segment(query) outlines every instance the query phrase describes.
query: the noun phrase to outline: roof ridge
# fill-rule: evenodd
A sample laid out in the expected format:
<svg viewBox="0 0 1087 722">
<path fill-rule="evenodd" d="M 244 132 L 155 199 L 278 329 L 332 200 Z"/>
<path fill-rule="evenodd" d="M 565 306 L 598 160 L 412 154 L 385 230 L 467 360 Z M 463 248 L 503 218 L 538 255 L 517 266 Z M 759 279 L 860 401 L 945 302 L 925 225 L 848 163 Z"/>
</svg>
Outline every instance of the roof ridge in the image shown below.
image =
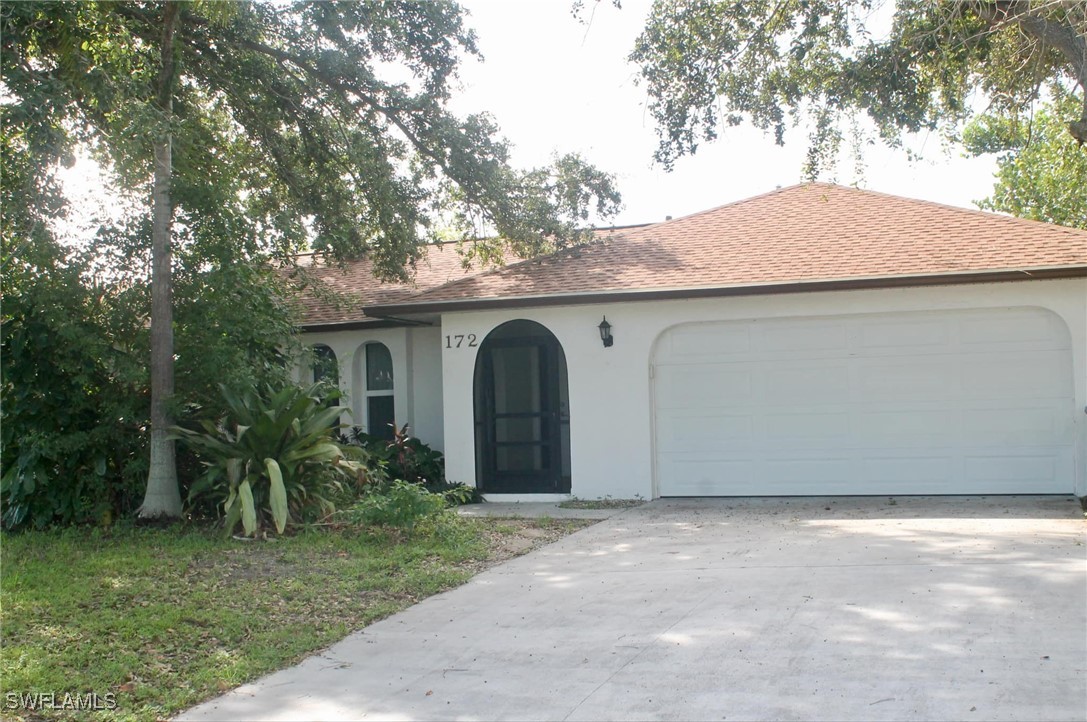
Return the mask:
<svg viewBox="0 0 1087 722">
<path fill-rule="evenodd" d="M 513 269 L 535 262 L 541 262 L 555 257 L 561 254 L 603 243 L 606 239 L 594 238 L 575 245 L 554 250 L 550 253 L 496 266 L 464 277 L 451 280 L 441 284 L 416 293 L 409 297 L 414 300 L 418 300 L 432 293 L 447 289 L 457 284 L 465 283 Z M 650 227 L 661 223 L 643 223 L 603 228 L 594 228 L 593 231 L 612 231 L 624 229 Z"/>
<path fill-rule="evenodd" d="M 703 215 L 714 213 L 725 209 L 761 199 L 805 186 L 818 185 L 826 185 L 840 187 L 835 184 L 820 182 L 800 182 L 789 186 L 781 187 L 755 195 L 731 201 L 709 209 L 698 211 L 685 215 L 649 225 L 658 226 L 680 222 Z"/>
<path fill-rule="evenodd" d="M 749 197 L 723 204 L 718 206 L 654 224 L 646 224 L 657 226 L 676 223 L 701 216 L 787 192 L 810 187 L 822 187 L 862 194 L 877 196 L 895 201 L 934 207 L 949 211 L 976 215 L 988 219 L 1001 219 L 1018 224 L 1035 225 L 1078 233 L 1087 233 L 1085 230 L 1050 222 L 1014 216 L 1001 212 L 956 206 L 936 201 L 893 194 L 888 192 L 824 181 L 804 181 Z"/>
<path fill-rule="evenodd" d="M 1069 231 L 1075 234 L 1087 234 L 1087 230 L 1050 222 L 1027 218 L 1018 217 L 1002 212 L 956 206 L 932 200 L 896 195 L 888 192 L 831 183 L 819 182 L 810 185 L 824 185 L 844 190 L 877 196 L 907 203 L 933 207 L 949 211 L 975 215 L 991 220 L 1000 220 L 1017 224 L 1055 228 L 1062 231 Z"/>
<path fill-rule="evenodd" d="M 493 236 L 482 238 L 461 239 L 420 244 L 420 248 L 436 247 L 444 252 L 445 246 L 455 246 L 463 244 L 474 244 L 498 238 L 498 236 Z M 654 225 L 659 225 L 659 222 L 644 222 L 600 227 L 592 226 L 581 230 L 588 230 L 593 232 L 608 231 L 615 231 L 641 228 Z M 292 258 L 315 257 L 319 252 L 311 250 L 294 253 Z M 347 259 L 348 262 L 354 261 L 369 260 L 364 253 L 356 258 Z M 577 245 L 586 245 L 595 241 L 595 239 Z M 532 259 L 521 259 L 521 261 L 547 257 L 539 256 Z M 558 249 L 555 254 L 567 249 Z M 573 248 L 578 246 L 570 246 Z"/>
<path fill-rule="evenodd" d="M 421 248 L 438 247 L 440 248 L 445 246 L 454 245 L 465 241 L 460 240 L 452 240 L 448 241 L 438 241 L 430 243 L 419 244 Z M 317 255 L 319 251 L 309 250 L 293 254 L 295 258 L 306 257 L 312 257 Z M 365 253 L 356 258 L 346 259 L 350 261 L 368 260 Z M 474 241 L 484 239 L 471 239 Z"/>
<path fill-rule="evenodd" d="M 1051 233 L 1056 228 L 1063 236 L 1075 238 L 1086 232 L 1063 226 L 1007 216 L 991 212 L 956 207 L 945 204 L 828 182 L 803 182 L 734 201 L 712 208 L 665 221 L 634 226 L 629 233 L 621 232 L 612 237 L 597 238 L 566 248 L 559 249 L 547 254 L 495 267 L 411 294 L 400 303 L 424 303 L 435 296 L 439 299 L 462 286 L 485 283 L 492 279 L 515 276 L 531 264 L 544 265 L 549 261 L 561 260 L 580 250 L 603 247 L 608 241 L 625 242 L 653 241 L 654 234 L 683 233 L 685 228 L 676 225 L 719 214 L 771 198 L 791 194 L 797 197 L 806 190 L 840 192 L 843 197 L 879 199 L 887 201 L 914 214 L 920 211 L 928 215 L 934 207 L 962 219 L 963 215 L 984 219 L 987 223 L 1028 220 L 1024 227 L 1032 229 L 1043 228 Z"/>
</svg>

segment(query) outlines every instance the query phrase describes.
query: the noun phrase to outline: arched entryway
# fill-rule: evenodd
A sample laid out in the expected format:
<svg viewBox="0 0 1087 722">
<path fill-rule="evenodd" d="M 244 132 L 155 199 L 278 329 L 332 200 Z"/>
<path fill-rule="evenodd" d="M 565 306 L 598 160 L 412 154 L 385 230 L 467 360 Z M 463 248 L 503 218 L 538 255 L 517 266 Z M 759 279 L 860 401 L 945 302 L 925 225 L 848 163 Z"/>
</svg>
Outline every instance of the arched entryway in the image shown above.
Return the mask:
<svg viewBox="0 0 1087 722">
<path fill-rule="evenodd" d="M 525 320 L 516 320 L 502 324 L 491 332 L 481 344 L 475 366 L 474 391 L 477 485 L 484 493 L 568 493 L 570 489 L 569 403 L 566 359 L 557 338 L 541 324 Z"/>
</svg>

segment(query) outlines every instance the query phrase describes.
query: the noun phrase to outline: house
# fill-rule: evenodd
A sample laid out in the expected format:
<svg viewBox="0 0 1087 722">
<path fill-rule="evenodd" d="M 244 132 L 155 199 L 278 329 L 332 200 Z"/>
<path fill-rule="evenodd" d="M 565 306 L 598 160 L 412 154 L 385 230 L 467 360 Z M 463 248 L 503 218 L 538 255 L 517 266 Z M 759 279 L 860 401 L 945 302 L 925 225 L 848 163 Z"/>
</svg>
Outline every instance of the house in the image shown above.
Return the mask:
<svg viewBox="0 0 1087 722">
<path fill-rule="evenodd" d="M 358 304 L 343 311 L 310 301 L 304 338 L 334 353 L 356 422 L 375 432 L 394 420 L 446 454 L 448 479 L 478 485 L 492 498 L 517 499 L 747 495 L 1087 493 L 1087 232 L 828 184 L 805 183 L 674 220 L 602 233 L 593 243 L 493 269 L 464 269 L 453 249 L 435 247 L 420 265 L 416 286 L 376 284 L 363 261 L 342 272 L 322 270 L 339 287 L 357 294 Z"/>
</svg>

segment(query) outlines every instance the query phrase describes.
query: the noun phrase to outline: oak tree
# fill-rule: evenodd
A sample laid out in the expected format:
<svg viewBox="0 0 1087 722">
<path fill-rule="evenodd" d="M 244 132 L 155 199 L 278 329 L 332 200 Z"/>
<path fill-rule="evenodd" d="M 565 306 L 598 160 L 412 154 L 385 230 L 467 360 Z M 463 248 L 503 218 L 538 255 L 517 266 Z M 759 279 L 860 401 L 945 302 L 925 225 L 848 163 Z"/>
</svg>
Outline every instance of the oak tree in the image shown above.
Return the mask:
<svg viewBox="0 0 1087 722">
<path fill-rule="evenodd" d="M 974 110 L 976 97 L 987 98 L 989 112 L 1010 120 L 1027 114 L 1049 87 L 1077 90 L 1082 101 L 1087 85 L 1087 3 L 1067 0 L 748 0 L 656 0 L 630 58 L 639 65 L 660 140 L 655 159 L 669 168 L 679 156 L 695 152 L 701 142 L 714 139 L 721 127 L 749 123 L 771 133 L 782 144 L 788 127 L 802 119 L 812 121 L 809 173 L 831 163 L 841 140 L 841 121 L 847 116 L 867 116 L 884 142 L 899 144 L 903 131 L 940 130 L 955 135 Z M 1061 115 L 1066 131 L 1080 144 L 1087 140 L 1087 106 L 1083 102 Z"/>
<path fill-rule="evenodd" d="M 996 179 L 992 195 L 979 202 L 980 207 L 1013 215 L 1087 230 L 1087 153 L 1081 151 L 1073 137 L 1067 131 L 1065 119 L 1081 105 L 1081 99 L 1071 94 L 1056 97 L 1051 103 L 1043 105 L 1033 116 L 1014 121 L 995 115 L 986 115 L 978 118 L 965 128 L 964 143 L 968 150 L 975 153 L 998 153 Z"/>
</svg>

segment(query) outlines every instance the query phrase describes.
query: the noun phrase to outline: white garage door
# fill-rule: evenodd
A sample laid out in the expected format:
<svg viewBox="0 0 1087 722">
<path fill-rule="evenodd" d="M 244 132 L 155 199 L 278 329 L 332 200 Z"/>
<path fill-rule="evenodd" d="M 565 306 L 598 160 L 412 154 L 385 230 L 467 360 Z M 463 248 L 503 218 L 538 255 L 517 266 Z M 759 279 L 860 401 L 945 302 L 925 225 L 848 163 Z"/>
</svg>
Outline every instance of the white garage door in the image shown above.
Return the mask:
<svg viewBox="0 0 1087 722">
<path fill-rule="evenodd" d="M 658 491 L 661 496 L 889 494 L 1068 493 L 1073 489 L 1073 401 L 1070 338 L 1062 319 L 1041 308 L 1012 308 L 688 324 L 667 330 L 657 347 L 653 370 Z"/>
</svg>

